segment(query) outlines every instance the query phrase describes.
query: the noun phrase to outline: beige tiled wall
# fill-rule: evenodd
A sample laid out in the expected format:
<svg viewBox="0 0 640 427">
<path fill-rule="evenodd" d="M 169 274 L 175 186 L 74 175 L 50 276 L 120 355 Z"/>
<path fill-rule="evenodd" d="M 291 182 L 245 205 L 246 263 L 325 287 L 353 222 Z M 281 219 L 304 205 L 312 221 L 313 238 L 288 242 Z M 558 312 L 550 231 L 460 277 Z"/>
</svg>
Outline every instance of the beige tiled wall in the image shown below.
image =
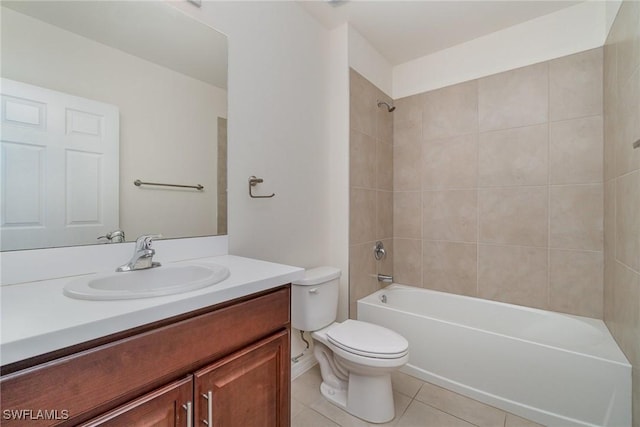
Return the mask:
<svg viewBox="0 0 640 427">
<path fill-rule="evenodd" d="M 386 109 L 377 107 L 378 100 L 392 103 L 391 99 L 354 70 L 350 70 L 350 223 L 349 284 L 350 318 L 356 318 L 356 300 L 379 289 L 376 273 L 392 274 L 393 244 L 393 144 L 393 113 L 389 113 Z M 383 242 L 388 254 L 383 261 L 375 261 L 373 254 L 374 243 L 379 240 Z"/>
<path fill-rule="evenodd" d="M 400 283 L 599 318 L 603 317 L 603 67 L 603 49 L 596 49 L 397 100 L 393 128 L 393 240 L 395 280 Z M 626 222 L 632 227 L 633 217 L 621 214 Z M 630 243 L 626 251 L 634 251 Z"/>
<path fill-rule="evenodd" d="M 604 319 L 616 340 L 633 366 L 633 426 L 640 427 L 640 149 L 632 150 L 632 143 L 640 138 L 640 1 L 624 1 L 620 9 L 604 48 L 604 127 L 605 131 L 604 160 L 604 277 Z"/>
</svg>

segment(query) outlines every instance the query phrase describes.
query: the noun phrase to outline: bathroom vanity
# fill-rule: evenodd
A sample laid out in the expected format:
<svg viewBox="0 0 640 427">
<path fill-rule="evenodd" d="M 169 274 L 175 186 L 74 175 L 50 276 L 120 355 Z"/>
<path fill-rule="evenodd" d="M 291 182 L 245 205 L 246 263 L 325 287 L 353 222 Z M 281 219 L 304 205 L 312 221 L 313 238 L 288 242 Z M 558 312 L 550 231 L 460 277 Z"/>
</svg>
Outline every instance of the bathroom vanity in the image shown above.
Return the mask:
<svg viewBox="0 0 640 427">
<path fill-rule="evenodd" d="M 79 310 L 92 309 L 96 312 L 124 305 L 130 307 L 123 312 L 94 323 L 97 336 L 107 323 L 117 324 L 124 317 L 148 319 L 155 299 L 158 319 L 41 354 L 7 363 L 4 356 L 0 385 L 3 426 L 26 425 L 46 426 L 55 425 L 118 426 L 127 425 L 216 426 L 288 426 L 290 410 L 290 281 L 303 270 L 237 257 L 216 257 L 216 261 L 229 264 L 231 272 L 230 278 L 210 288 L 179 295 L 135 301 L 77 301 L 63 296 L 59 303 Z M 3 346 L 11 349 L 10 358 L 20 349 L 26 357 L 30 351 L 29 340 L 12 344 L 3 338 Z M 80 336 L 85 327 L 66 328 L 66 334 Z M 60 279 L 48 285 L 57 290 L 64 280 Z M 240 265 L 258 267 L 250 271 L 238 271 Z M 7 295 L 3 292 L 3 310 L 7 305 Z M 279 273 L 266 273 L 273 265 Z M 136 305 L 144 305 L 144 309 L 132 310 Z M 184 311 L 167 317 L 170 311 Z M 45 335 L 40 335 L 41 341 L 47 341 Z"/>
</svg>

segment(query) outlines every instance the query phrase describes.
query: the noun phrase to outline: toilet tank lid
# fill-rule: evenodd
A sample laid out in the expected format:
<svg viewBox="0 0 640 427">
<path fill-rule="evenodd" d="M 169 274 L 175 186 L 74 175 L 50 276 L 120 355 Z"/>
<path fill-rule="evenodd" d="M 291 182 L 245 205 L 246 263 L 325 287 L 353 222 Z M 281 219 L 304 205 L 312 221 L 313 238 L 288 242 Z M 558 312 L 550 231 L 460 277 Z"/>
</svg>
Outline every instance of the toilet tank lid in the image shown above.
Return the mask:
<svg viewBox="0 0 640 427">
<path fill-rule="evenodd" d="M 293 282 L 294 285 L 298 285 L 307 286 L 316 285 L 330 281 L 339 278 L 341 275 L 341 270 L 337 268 L 325 266 L 323 267 L 318 267 L 305 270 L 305 277 Z"/>
</svg>

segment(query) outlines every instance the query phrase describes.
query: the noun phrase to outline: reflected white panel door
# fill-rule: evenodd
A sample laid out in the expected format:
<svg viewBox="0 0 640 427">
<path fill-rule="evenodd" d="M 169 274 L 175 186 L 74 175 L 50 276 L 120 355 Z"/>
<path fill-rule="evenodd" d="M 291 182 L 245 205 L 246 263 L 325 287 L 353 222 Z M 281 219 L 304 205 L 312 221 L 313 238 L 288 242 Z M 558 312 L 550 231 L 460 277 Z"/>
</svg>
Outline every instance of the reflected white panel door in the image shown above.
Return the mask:
<svg viewBox="0 0 640 427">
<path fill-rule="evenodd" d="M 1 171 L 0 248 L 4 250 L 83 244 L 97 242 L 97 237 L 118 228 L 119 218 L 119 111 L 115 106 L 7 79 L 1 79 Z"/>
</svg>

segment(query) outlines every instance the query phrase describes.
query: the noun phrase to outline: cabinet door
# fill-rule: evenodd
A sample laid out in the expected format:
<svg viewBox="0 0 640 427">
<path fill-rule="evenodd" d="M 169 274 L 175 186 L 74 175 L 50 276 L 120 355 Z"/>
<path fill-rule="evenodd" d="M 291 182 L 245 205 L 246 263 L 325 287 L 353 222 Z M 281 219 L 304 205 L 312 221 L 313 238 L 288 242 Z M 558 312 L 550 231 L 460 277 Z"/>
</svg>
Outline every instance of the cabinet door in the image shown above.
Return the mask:
<svg viewBox="0 0 640 427">
<path fill-rule="evenodd" d="M 195 373 L 195 383 L 194 392 L 196 425 L 235 427 L 288 427 L 290 423 L 290 395 L 289 330 L 285 330 L 233 354 Z"/>
<path fill-rule="evenodd" d="M 110 426 L 117 427 L 127 426 L 132 427 L 181 427 L 193 425 L 192 420 L 192 404 L 193 382 L 192 375 L 186 378 L 169 384 L 102 415 L 82 425 L 82 427 L 106 427 Z"/>
</svg>

